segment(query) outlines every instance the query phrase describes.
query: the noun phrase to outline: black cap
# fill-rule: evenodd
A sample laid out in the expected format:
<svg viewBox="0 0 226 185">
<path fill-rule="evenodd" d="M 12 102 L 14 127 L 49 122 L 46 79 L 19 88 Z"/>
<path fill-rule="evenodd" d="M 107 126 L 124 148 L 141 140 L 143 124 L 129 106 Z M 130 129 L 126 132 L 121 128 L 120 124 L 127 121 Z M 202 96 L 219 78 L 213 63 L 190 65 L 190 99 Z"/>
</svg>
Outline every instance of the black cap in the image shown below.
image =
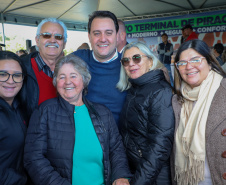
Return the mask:
<svg viewBox="0 0 226 185">
<path fill-rule="evenodd" d="M 193 30 L 193 27 L 189 24 L 185 25 L 182 29 L 183 30 L 189 28 L 192 30 Z"/>
<path fill-rule="evenodd" d="M 5 47 L 5 44 L 0 44 L 0 46 Z"/>
</svg>

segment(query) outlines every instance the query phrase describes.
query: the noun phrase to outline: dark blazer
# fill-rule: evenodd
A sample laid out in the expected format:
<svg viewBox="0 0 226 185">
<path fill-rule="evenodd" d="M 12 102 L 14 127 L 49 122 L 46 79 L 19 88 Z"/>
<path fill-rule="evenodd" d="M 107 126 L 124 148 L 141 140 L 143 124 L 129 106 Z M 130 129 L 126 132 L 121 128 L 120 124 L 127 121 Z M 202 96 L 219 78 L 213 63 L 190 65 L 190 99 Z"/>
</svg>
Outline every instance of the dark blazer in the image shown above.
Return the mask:
<svg viewBox="0 0 226 185">
<path fill-rule="evenodd" d="M 213 185 L 221 185 L 226 184 L 226 79 L 224 78 L 221 82 L 220 86 L 216 92 L 211 104 L 207 120 L 206 127 L 205 137 L 206 141 L 206 153 L 211 175 Z M 181 103 L 177 99 L 177 95 L 174 95 L 172 102 L 173 107 L 175 114 L 175 135 L 179 124 L 181 108 Z M 175 157 L 174 159 L 176 149 L 174 144 L 173 148 L 173 152 L 171 156 L 171 166 L 172 180 L 175 176 L 175 170 L 174 166 Z M 172 184 L 177 184 L 174 180 Z"/>
<path fill-rule="evenodd" d="M 74 105 L 70 104 L 59 96 L 58 98 L 51 99 L 44 102 L 40 106 L 32 115 L 26 139 L 24 159 L 25 168 L 26 168 L 32 180 L 35 184 L 46 185 L 70 185 L 72 182 L 72 174 L 73 154 L 75 138 L 74 107 Z M 115 122 L 111 112 L 105 107 L 99 104 L 89 102 L 88 100 L 84 99 L 84 102 L 87 107 L 95 130 L 103 151 L 104 178 L 106 185 L 110 185 L 115 179 L 122 178 L 131 177 L 124 148 Z"/>
<path fill-rule="evenodd" d="M 171 184 L 170 168 L 169 159 L 173 143 L 174 125 L 174 116 L 171 103 L 172 99 L 172 90 L 169 83 L 166 80 L 162 70 L 155 70 L 147 73 L 136 79 L 130 79 L 132 86 L 128 91 L 127 96 L 120 119 L 120 132 L 122 135 L 131 170 L 134 175 L 131 181 L 131 185 L 151 185 L 149 184 L 167 185 Z"/>
</svg>

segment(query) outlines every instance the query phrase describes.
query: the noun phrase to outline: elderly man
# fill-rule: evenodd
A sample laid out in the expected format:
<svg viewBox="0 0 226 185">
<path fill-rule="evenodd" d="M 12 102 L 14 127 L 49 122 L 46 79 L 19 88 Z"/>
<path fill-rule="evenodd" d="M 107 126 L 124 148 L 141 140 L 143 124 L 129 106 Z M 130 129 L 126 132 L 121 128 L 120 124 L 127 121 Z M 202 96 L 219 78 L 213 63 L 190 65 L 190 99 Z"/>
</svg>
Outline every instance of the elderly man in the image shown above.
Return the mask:
<svg viewBox="0 0 226 185">
<path fill-rule="evenodd" d="M 121 64 L 120 60 L 121 56 L 117 51 L 116 47 L 117 41 L 117 33 L 119 28 L 116 16 L 112 13 L 108 11 L 96 11 L 89 17 L 88 28 L 88 36 L 93 50 L 78 50 L 73 53 L 83 59 L 89 66 L 92 78 L 89 84 L 87 98 L 91 101 L 102 104 L 109 108 L 112 112 L 117 124 L 119 117 L 125 98 L 126 94 L 119 91 L 116 87 L 117 82 L 119 81 L 119 77 Z"/>
<path fill-rule="evenodd" d="M 36 43 L 38 51 L 34 52 L 23 58 L 23 63 L 26 69 L 27 73 L 27 81 L 24 82 L 25 88 L 21 91 L 22 100 L 26 107 L 29 118 L 35 108 L 37 108 L 39 104 L 48 99 L 56 97 L 56 90 L 52 83 L 53 73 L 57 60 L 61 57 L 66 44 L 67 38 L 67 29 L 64 23 L 60 21 L 55 18 L 47 18 L 42 20 L 38 26 L 36 36 Z"/>
<path fill-rule="evenodd" d="M 119 30 L 117 36 L 117 49 L 119 53 L 122 53 L 125 46 L 125 45 L 129 44 L 128 43 L 126 39 L 126 30 L 125 23 L 121 20 L 118 19 Z"/>
</svg>

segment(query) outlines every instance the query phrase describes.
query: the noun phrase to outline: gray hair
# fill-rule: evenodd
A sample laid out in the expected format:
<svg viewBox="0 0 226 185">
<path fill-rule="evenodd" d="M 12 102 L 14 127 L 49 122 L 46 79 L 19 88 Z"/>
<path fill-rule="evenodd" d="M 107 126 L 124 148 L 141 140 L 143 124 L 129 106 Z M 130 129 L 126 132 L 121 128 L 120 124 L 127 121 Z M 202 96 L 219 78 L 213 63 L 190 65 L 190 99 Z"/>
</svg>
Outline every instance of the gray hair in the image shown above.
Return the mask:
<svg viewBox="0 0 226 185">
<path fill-rule="evenodd" d="M 67 28 L 65 24 L 61 21 L 55 18 L 45 18 L 47 19 L 43 19 L 39 24 L 37 30 L 36 35 L 39 39 L 40 35 L 39 36 L 42 27 L 45 23 L 49 22 L 58 24 L 62 27 L 64 31 L 64 36 L 63 34 L 64 38 L 64 43 L 68 42 L 67 41 Z"/>
<path fill-rule="evenodd" d="M 127 50 L 133 47 L 135 47 L 137 48 L 143 53 L 150 59 L 152 59 L 153 64 L 151 68 L 148 70 L 152 71 L 150 70 L 162 69 L 164 67 L 163 65 L 153 53 L 150 49 L 145 43 L 139 41 L 137 42 L 133 42 L 129 44 L 126 45 L 124 49 L 122 54 L 122 58 L 123 58 L 126 51 Z M 128 79 L 129 79 L 128 75 L 126 73 L 124 68 L 122 64 L 121 65 L 120 73 L 120 77 L 119 81 L 116 86 L 120 91 L 124 91 L 129 89 L 131 86 L 131 84 Z"/>
<path fill-rule="evenodd" d="M 75 54 L 71 54 L 69 55 L 68 55 L 59 59 L 55 66 L 53 77 L 53 84 L 56 88 L 57 82 L 57 78 L 59 71 L 64 64 L 71 64 L 78 73 L 82 76 L 84 88 L 83 94 L 85 95 L 87 92 L 88 86 L 91 79 L 91 75 L 89 71 L 88 66 L 82 59 L 77 56 L 73 55 Z"/>
</svg>

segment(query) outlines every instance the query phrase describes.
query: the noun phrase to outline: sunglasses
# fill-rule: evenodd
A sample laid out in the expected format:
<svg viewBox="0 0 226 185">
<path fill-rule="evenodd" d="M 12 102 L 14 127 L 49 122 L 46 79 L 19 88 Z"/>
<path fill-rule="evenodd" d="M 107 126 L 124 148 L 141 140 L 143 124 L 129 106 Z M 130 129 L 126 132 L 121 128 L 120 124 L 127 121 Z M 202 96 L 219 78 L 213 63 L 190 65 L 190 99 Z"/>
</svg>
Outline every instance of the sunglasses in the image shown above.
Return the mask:
<svg viewBox="0 0 226 185">
<path fill-rule="evenodd" d="M 53 34 L 46 32 L 44 33 L 40 33 L 39 36 L 41 36 L 45 39 L 50 39 L 51 38 Z M 54 38 L 57 40 L 62 40 L 63 39 L 63 35 L 59 34 L 54 34 Z"/>
<path fill-rule="evenodd" d="M 176 63 L 176 68 L 177 66 L 178 70 L 184 70 L 186 67 L 188 63 L 193 67 L 199 67 L 201 65 L 202 61 L 203 58 L 206 58 L 204 57 L 195 57 L 187 61 L 183 60 L 179 61 Z"/>
<path fill-rule="evenodd" d="M 136 54 L 132 56 L 132 59 L 135 64 L 137 64 L 141 62 L 141 58 L 144 57 L 148 57 L 145 55 Z M 130 58 L 126 57 L 124 58 L 123 59 L 122 57 L 121 62 L 123 66 L 128 66 L 130 62 Z"/>
</svg>

